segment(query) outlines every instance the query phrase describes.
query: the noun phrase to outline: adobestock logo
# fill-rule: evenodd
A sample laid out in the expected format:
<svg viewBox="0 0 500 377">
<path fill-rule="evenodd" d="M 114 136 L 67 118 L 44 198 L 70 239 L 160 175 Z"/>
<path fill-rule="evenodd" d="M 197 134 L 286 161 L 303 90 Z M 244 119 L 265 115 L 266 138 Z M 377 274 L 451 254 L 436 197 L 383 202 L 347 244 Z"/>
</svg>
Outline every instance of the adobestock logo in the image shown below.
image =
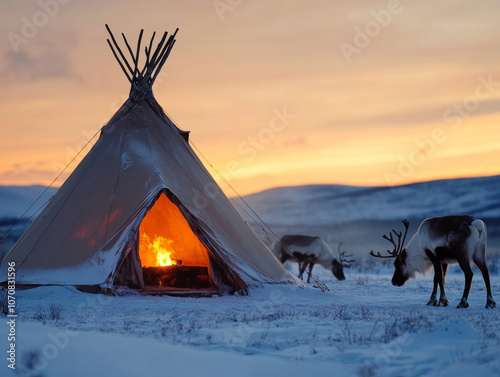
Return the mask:
<svg viewBox="0 0 500 377">
<path fill-rule="evenodd" d="M 214 0 L 212 3 L 214 9 L 218 16 L 220 21 L 224 21 L 225 17 L 225 13 L 230 12 L 232 13 L 244 0 Z"/>
<path fill-rule="evenodd" d="M 487 76 L 479 76 L 473 94 L 467 96 L 461 101 L 454 103 L 443 112 L 442 119 L 448 126 L 434 127 L 428 136 L 414 141 L 415 148 L 406 155 L 397 155 L 398 163 L 396 169 L 384 172 L 384 178 L 389 185 L 395 185 L 402 184 L 418 170 L 430 158 L 435 154 L 439 146 L 444 144 L 456 130 L 463 126 L 464 119 L 469 117 L 480 108 L 481 101 L 485 101 L 493 95 L 500 86 L 500 81 L 495 81 L 491 73 Z"/>
<path fill-rule="evenodd" d="M 283 132 L 290 124 L 292 119 L 296 118 L 297 115 L 288 112 L 287 107 L 283 106 L 281 109 L 277 108 L 272 109 L 273 116 L 271 117 L 267 126 L 261 128 L 255 135 L 249 136 L 237 146 L 236 150 L 240 156 L 245 157 L 244 160 L 248 162 L 252 161 L 257 158 L 258 154 L 269 146 L 275 138 L 276 134 Z M 217 184 L 213 183 L 207 183 L 201 191 L 193 187 L 193 204 L 198 210 L 202 210 L 209 205 L 210 199 L 214 199 L 222 192 Z M 242 173 L 241 161 L 235 160 L 230 160 L 226 165 L 224 171 L 216 171 L 218 176 L 221 177 L 224 182 L 230 186 L 230 181 L 235 177 Z"/>
<path fill-rule="evenodd" d="M 404 10 L 400 0 L 390 0 L 387 4 L 387 8 L 377 11 L 371 11 L 371 20 L 367 21 L 362 28 L 358 26 L 354 27 L 354 35 L 352 43 L 342 42 L 339 45 L 341 51 L 348 63 L 352 63 L 352 57 L 354 54 L 359 55 L 366 48 L 370 45 L 374 38 L 378 37 L 381 33 L 393 20 L 393 16 L 399 14 Z"/>
<path fill-rule="evenodd" d="M 268 127 L 261 128 L 255 136 L 248 136 L 246 140 L 240 143 L 237 148 L 239 154 L 246 157 L 245 161 L 251 161 L 257 157 L 259 151 L 261 151 L 274 140 L 276 134 L 282 132 L 290 124 L 290 120 L 294 119 L 296 115 L 289 113 L 286 107 L 283 107 L 282 110 L 276 108 L 272 110 L 274 115 L 270 121 Z"/>
<path fill-rule="evenodd" d="M 14 51 L 18 54 L 21 45 L 26 44 L 38 34 L 39 30 L 47 25 L 51 19 L 55 17 L 59 13 L 61 6 L 67 4 L 72 0 L 40 0 L 38 3 L 40 10 L 36 12 L 30 17 L 23 16 L 21 19 L 21 26 L 20 33 L 16 33 L 12 31 L 7 34 L 7 37 Z"/>
</svg>

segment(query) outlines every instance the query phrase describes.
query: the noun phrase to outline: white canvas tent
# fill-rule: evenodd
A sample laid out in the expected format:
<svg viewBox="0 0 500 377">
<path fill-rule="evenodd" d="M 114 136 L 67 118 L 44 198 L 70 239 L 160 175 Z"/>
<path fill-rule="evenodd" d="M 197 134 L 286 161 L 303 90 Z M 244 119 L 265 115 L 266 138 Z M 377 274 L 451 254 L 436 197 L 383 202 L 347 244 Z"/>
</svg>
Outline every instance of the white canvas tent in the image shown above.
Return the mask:
<svg viewBox="0 0 500 377">
<path fill-rule="evenodd" d="M 167 116 L 154 98 L 151 88 L 175 41 L 175 33 L 167 39 L 165 34 L 154 51 L 152 47 L 154 36 L 146 50 L 146 62 L 142 71 L 138 67 L 142 30 L 135 55 L 124 38 L 134 64 L 129 65 L 112 34 L 109 44 L 132 86 L 129 99 L 103 128 L 97 142 L 16 244 L 2 259 L 0 281 L 6 281 L 7 262 L 16 262 L 16 284 L 35 285 L 65 285 L 110 287 L 118 283 L 144 288 L 148 286 L 143 267 L 154 264 L 153 237 L 160 242 L 163 251 L 168 248 L 171 259 L 184 268 L 191 266 L 206 267 L 205 286 L 220 292 L 239 290 L 255 283 L 295 283 L 296 281 L 260 240 L 238 213 L 199 160 L 188 143 L 188 133 L 179 129 Z"/>
</svg>

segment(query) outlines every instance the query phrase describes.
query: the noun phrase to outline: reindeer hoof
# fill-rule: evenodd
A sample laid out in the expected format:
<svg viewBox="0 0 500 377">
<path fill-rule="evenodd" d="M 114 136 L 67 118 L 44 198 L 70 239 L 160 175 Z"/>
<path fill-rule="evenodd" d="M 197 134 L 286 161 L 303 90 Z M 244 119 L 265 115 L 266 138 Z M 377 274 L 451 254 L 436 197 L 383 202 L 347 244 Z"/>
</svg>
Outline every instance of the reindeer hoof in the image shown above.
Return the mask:
<svg viewBox="0 0 500 377">
<path fill-rule="evenodd" d="M 469 305 L 467 301 L 466 300 L 462 300 L 458 305 L 457 308 L 469 308 Z"/>
<path fill-rule="evenodd" d="M 444 299 L 440 299 L 438 305 L 438 306 L 442 306 L 444 307 L 448 306 L 449 302 L 446 298 Z"/>
<path fill-rule="evenodd" d="M 431 306 L 438 306 L 439 303 L 437 299 L 433 298 L 431 298 L 426 305 Z"/>
<path fill-rule="evenodd" d="M 488 299 L 487 303 L 486 304 L 485 308 L 495 308 L 496 306 L 496 302 L 492 299 Z"/>
</svg>

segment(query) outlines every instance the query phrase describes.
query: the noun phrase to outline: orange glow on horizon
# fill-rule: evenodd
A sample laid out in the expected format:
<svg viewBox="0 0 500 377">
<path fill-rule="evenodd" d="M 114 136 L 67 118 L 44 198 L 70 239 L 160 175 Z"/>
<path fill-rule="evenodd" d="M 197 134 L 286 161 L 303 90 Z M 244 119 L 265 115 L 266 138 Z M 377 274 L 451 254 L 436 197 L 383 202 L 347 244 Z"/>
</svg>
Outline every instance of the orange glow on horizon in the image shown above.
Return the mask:
<svg viewBox="0 0 500 377">
<path fill-rule="evenodd" d="M 402 11 L 348 61 L 339 45 L 355 43 L 355 28 L 363 29 L 380 9 L 370 1 L 317 4 L 314 10 L 305 2 L 292 5 L 285 1 L 277 0 L 271 8 L 264 2 L 239 6 L 225 14 L 223 23 L 212 6 L 204 4 L 189 5 L 153 0 L 148 10 L 139 3 L 113 4 L 98 2 L 83 6 L 77 2 L 61 5 L 61 12 L 26 42 L 14 47 L 7 37 L 1 41 L 4 53 L 0 56 L 2 132 L 0 155 L 0 185 L 50 185 L 88 140 L 106 123 L 127 98 L 130 85 L 107 47 L 104 20 L 113 20 L 111 27 L 116 34 L 123 32 L 130 41 L 135 41 L 141 27 L 145 27 L 145 38 L 155 31 L 180 29 L 176 44 L 154 86 L 155 98 L 182 128 L 191 131 L 191 138 L 210 163 L 200 159 L 228 195 L 234 195 L 219 173 L 242 195 L 273 187 L 326 183 L 366 186 L 397 185 L 446 178 L 482 176 L 500 174 L 500 72 L 498 56 L 492 53 L 498 46 L 500 4 L 493 3 L 467 11 L 457 11 L 456 2 L 445 0 L 429 9 L 414 3 L 405 4 Z M 8 1 L 2 13 L 4 30 L 22 34 L 22 20 L 42 11 L 36 3 L 24 6 Z M 53 184 L 59 187 L 88 151 L 95 139 Z M 166 26 L 164 14 L 170 14 Z"/>
</svg>

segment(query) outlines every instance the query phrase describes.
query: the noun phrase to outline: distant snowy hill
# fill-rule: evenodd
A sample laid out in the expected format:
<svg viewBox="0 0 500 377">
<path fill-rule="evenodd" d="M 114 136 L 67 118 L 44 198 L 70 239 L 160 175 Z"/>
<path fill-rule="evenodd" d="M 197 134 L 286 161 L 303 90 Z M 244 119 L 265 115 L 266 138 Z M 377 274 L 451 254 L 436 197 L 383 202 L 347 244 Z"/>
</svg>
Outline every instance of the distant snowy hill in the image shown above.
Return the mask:
<svg viewBox="0 0 500 377">
<path fill-rule="evenodd" d="M 44 186 L 0 186 L 0 257 L 7 251 L 22 234 L 51 197 L 55 194 L 58 188 L 47 188 Z"/>
<path fill-rule="evenodd" d="M 304 234 L 321 236 L 335 250 L 341 241 L 346 249 L 358 255 L 366 256 L 369 250 L 385 250 L 389 246 L 382 236 L 394 228 L 401 229 L 401 219 L 410 219 L 410 234 L 414 233 L 423 218 L 453 214 L 469 214 L 485 219 L 488 229 L 488 253 L 500 253 L 500 176 L 487 177 L 443 180 L 391 187 L 363 187 L 332 185 L 314 185 L 276 188 L 245 196 L 244 200 L 265 223 L 265 226 L 240 199 L 233 198 L 236 207 L 243 216 L 268 245 L 275 242 L 275 235 L 280 236 L 284 234 Z"/>
<path fill-rule="evenodd" d="M 58 188 L 47 188 L 44 186 L 35 185 L 37 186 L 0 186 L 0 219 L 11 218 L 20 218 L 28 208 L 34 203 L 37 198 L 40 198 L 31 208 L 26 215 L 29 216 L 41 207 L 54 195 Z"/>
<path fill-rule="evenodd" d="M 416 219 L 439 215 L 468 213 L 479 217 L 495 219 L 500 217 L 500 176 L 443 180 L 391 187 L 365 187 L 334 185 L 313 185 L 275 188 L 245 196 L 244 199 L 258 215 L 267 222 L 284 225 L 300 223 L 307 223 L 319 225 L 329 225 L 355 221 L 390 220 L 406 218 Z M 0 219 L 20 217 L 47 188 L 43 186 L 0 186 Z M 29 216 L 45 204 L 56 192 L 58 188 L 49 188 L 25 216 Z M 238 210 L 242 205 L 239 199 L 233 198 Z M 241 211 L 245 217 L 246 212 Z"/>
<path fill-rule="evenodd" d="M 332 185 L 316 185 L 275 188 L 254 194 L 245 196 L 244 199 L 259 216 L 278 234 L 297 232 L 320 235 L 334 246 L 342 240 L 347 247 L 362 250 L 371 247 L 386 247 L 381 235 L 389 231 L 393 226 L 397 227 L 401 219 L 406 218 L 411 221 L 410 230 L 414 232 L 422 218 L 451 214 L 470 214 L 487 220 L 490 249 L 494 248 L 500 252 L 500 176 L 458 179 L 434 181 L 394 187 L 363 187 Z M 0 235 L 5 233 L 30 206 L 46 188 L 42 186 L 20 187 L 0 186 Z M 251 211 L 238 199 L 232 198 L 235 206 L 262 237 L 267 237 L 253 214 L 250 218 Z M 23 218 L 28 218 L 54 195 L 57 189 L 50 187 Z M 7 245 L 4 239 L 4 248 L 13 243 L 22 233 L 31 221 L 27 221 L 14 232 L 10 232 Z"/>
<path fill-rule="evenodd" d="M 275 188 L 243 197 L 244 199 L 259 216 L 270 225 L 289 226 L 299 224 L 313 224 L 323 226 L 359 221 L 383 221 L 403 219 L 418 219 L 449 214 L 470 214 L 487 219 L 500 219 L 500 176 L 487 177 L 443 180 L 392 187 L 362 187 L 331 185 L 317 185 Z M 234 199 L 240 209 L 241 200 Z"/>
</svg>

